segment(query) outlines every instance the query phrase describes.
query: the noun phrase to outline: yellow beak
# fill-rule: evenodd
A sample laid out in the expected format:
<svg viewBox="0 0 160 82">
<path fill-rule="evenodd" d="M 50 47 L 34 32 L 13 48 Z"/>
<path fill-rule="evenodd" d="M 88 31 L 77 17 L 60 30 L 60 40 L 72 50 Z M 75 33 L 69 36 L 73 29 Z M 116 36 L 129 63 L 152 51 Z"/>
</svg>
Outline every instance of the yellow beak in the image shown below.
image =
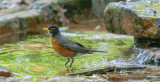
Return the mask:
<svg viewBox="0 0 160 82">
<path fill-rule="evenodd" d="M 47 31 L 52 31 L 47 28 L 42 28 Z"/>
</svg>

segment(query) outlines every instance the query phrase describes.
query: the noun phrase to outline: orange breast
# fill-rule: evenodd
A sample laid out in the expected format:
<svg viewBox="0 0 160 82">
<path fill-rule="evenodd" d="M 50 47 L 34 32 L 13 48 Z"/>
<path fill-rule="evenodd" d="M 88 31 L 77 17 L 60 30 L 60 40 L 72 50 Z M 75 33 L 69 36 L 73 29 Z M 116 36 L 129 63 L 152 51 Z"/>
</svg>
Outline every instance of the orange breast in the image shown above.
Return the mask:
<svg viewBox="0 0 160 82">
<path fill-rule="evenodd" d="M 51 41 L 54 49 L 57 53 L 65 57 L 74 57 L 75 55 L 75 51 L 65 48 L 62 46 L 58 44 L 58 40 L 53 37 L 51 37 Z"/>
</svg>

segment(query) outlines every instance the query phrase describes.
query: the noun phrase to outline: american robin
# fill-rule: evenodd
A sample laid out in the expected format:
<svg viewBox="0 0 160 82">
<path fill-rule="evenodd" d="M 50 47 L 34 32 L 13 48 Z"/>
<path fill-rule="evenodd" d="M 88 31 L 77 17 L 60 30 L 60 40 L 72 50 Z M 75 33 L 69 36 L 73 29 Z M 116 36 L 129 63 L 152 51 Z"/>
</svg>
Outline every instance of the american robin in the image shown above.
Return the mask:
<svg viewBox="0 0 160 82">
<path fill-rule="evenodd" d="M 51 36 L 51 42 L 53 47 L 56 52 L 62 56 L 67 58 L 68 61 L 65 63 L 65 67 L 70 60 L 71 57 L 72 61 L 70 65 L 71 68 L 73 61 L 74 63 L 74 57 L 85 54 L 91 54 L 94 52 L 108 53 L 104 51 L 94 50 L 88 49 L 81 44 L 73 41 L 62 36 L 57 26 L 51 25 L 53 26 L 49 26 L 48 28 L 42 28 L 45 30 L 49 31 L 49 32 Z"/>
</svg>

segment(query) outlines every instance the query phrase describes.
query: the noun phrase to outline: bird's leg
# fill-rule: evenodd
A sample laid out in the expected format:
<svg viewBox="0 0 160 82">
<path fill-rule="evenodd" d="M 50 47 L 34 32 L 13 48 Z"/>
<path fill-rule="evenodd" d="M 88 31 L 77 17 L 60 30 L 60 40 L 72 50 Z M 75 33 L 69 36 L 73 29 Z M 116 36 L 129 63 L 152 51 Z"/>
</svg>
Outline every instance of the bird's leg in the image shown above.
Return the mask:
<svg viewBox="0 0 160 82">
<path fill-rule="evenodd" d="M 67 66 L 66 67 L 67 64 L 70 60 L 70 58 L 67 58 L 68 61 L 65 63 L 66 68 Z"/>
<path fill-rule="evenodd" d="M 70 65 L 71 68 L 73 61 L 74 63 L 74 58 L 72 56 L 71 60 L 72 58 L 72 61 Z"/>
</svg>

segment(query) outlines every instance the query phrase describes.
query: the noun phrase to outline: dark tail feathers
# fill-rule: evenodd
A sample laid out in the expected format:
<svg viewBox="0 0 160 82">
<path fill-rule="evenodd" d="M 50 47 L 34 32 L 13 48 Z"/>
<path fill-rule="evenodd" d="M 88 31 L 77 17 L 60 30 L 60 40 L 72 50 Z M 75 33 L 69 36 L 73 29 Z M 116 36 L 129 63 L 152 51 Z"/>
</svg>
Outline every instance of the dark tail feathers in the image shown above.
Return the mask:
<svg viewBox="0 0 160 82">
<path fill-rule="evenodd" d="M 96 50 L 89 50 L 92 52 L 97 52 L 106 53 L 108 52 Z"/>
</svg>

